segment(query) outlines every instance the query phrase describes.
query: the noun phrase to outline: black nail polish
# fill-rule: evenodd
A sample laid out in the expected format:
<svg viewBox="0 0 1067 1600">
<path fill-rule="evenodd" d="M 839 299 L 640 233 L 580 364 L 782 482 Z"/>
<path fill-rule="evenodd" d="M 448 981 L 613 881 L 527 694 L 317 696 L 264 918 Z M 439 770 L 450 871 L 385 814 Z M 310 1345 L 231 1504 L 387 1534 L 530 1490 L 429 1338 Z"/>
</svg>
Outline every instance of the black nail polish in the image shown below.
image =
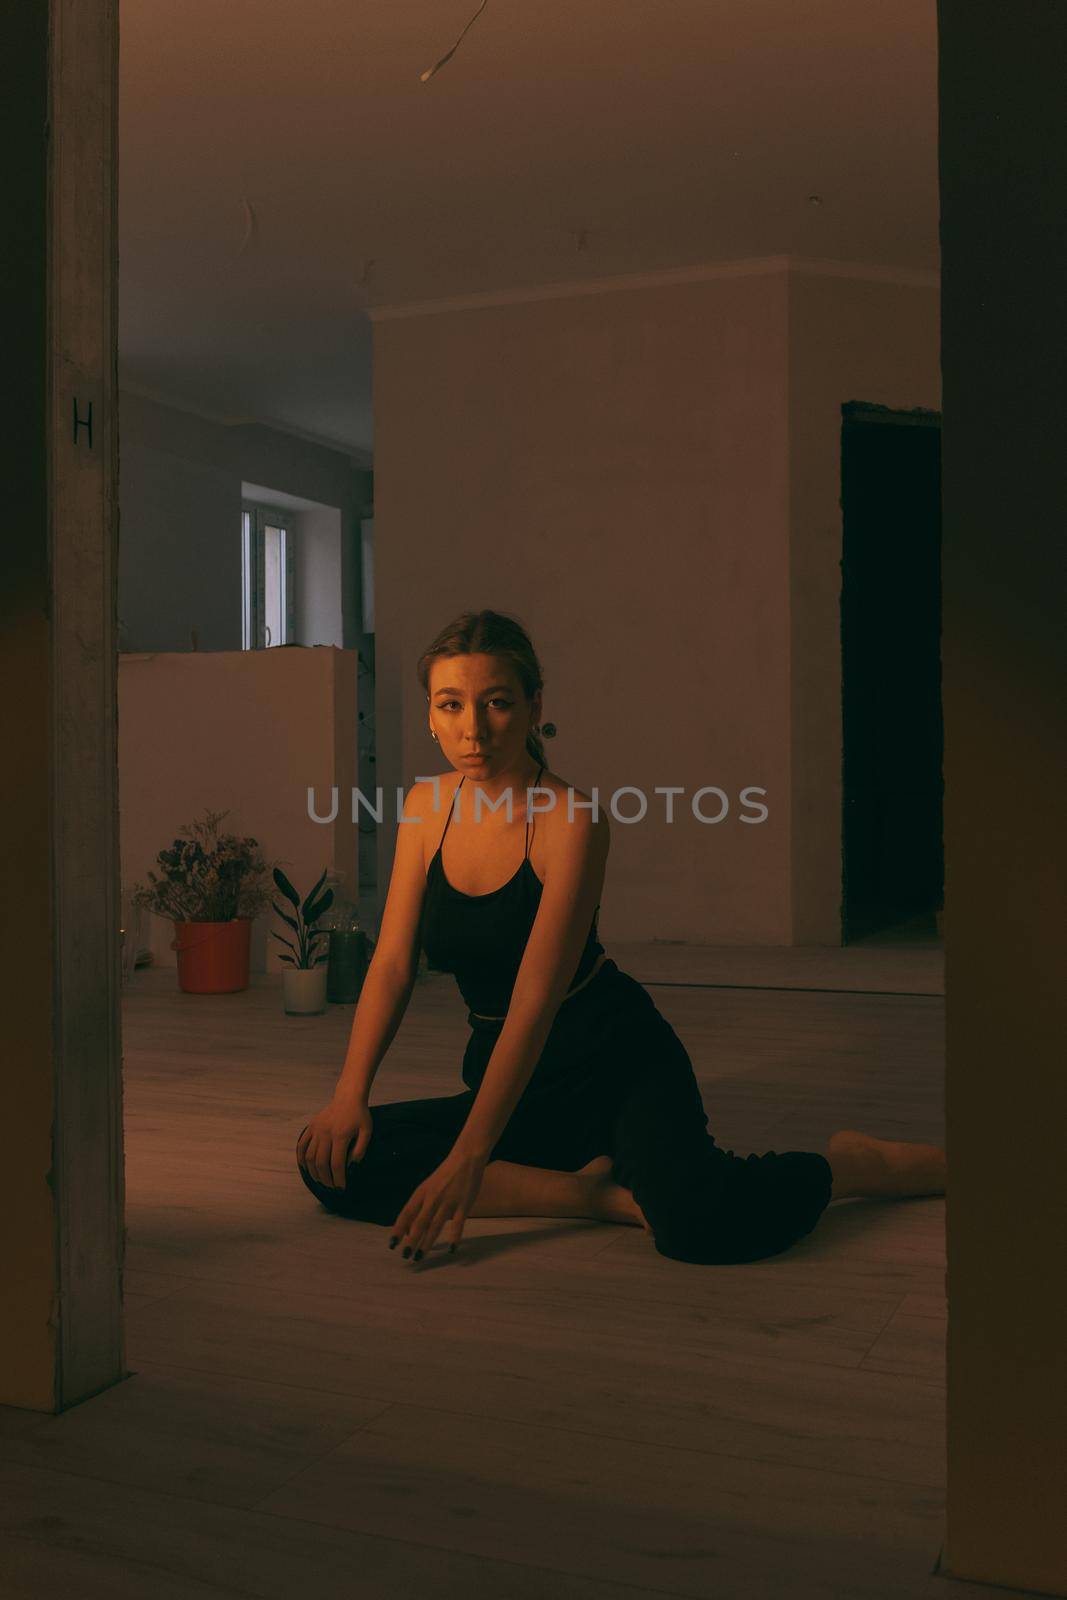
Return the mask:
<svg viewBox="0 0 1067 1600">
<path fill-rule="evenodd" d="M 449 1253 L 456 1253 L 456 1244 L 452 1242 L 449 1246 Z"/>
<path fill-rule="evenodd" d="M 402 1257 L 406 1259 L 410 1256 L 412 1252 L 410 1246 L 405 1246 L 402 1252 Z"/>
<path fill-rule="evenodd" d="M 423 1252 L 421 1248 L 415 1251 L 413 1259 L 417 1262 L 423 1258 Z"/>
<path fill-rule="evenodd" d="M 389 1245 L 389 1249 L 394 1249 L 398 1242 L 398 1236 L 395 1235 L 390 1238 Z"/>
</svg>

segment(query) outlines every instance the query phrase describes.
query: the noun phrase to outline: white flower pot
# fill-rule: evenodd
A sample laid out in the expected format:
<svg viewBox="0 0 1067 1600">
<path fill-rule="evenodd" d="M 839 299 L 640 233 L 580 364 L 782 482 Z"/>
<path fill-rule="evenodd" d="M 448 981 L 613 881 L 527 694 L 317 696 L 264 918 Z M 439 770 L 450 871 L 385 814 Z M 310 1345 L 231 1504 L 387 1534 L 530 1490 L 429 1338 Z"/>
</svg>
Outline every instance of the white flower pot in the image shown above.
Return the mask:
<svg viewBox="0 0 1067 1600">
<path fill-rule="evenodd" d="M 321 1014 L 326 1008 L 327 965 L 324 961 L 308 970 L 285 966 L 283 973 L 284 1010 L 287 1014 L 302 1015 Z"/>
</svg>

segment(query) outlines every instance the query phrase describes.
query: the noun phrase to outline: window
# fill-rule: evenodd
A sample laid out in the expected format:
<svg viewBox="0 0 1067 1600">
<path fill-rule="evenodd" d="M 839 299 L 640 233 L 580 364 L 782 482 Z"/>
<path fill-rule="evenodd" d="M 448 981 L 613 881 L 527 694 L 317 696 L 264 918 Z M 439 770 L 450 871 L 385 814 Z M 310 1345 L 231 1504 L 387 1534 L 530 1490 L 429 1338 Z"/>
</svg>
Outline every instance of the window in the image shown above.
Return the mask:
<svg viewBox="0 0 1067 1600">
<path fill-rule="evenodd" d="M 246 504 L 242 508 L 242 649 L 268 648 L 294 642 L 294 536 L 288 514 L 276 508 Z"/>
</svg>

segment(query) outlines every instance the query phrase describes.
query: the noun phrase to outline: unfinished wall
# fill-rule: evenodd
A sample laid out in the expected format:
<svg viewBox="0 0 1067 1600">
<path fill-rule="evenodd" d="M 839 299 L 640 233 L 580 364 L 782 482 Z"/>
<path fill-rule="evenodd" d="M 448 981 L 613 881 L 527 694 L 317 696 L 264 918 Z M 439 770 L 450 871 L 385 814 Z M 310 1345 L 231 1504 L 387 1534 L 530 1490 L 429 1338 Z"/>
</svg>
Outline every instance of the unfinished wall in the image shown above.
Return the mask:
<svg viewBox="0 0 1067 1600">
<path fill-rule="evenodd" d="M 301 895 L 306 895 L 325 868 L 341 873 L 349 897 L 359 895 L 357 833 L 351 821 L 350 791 L 356 783 L 357 672 L 355 652 L 325 647 L 284 649 L 122 656 L 119 663 L 119 785 L 122 885 L 143 881 L 159 850 L 169 846 L 181 827 L 210 810 L 230 810 L 223 829 L 256 838 L 267 858 L 278 863 Z M 253 924 L 252 971 L 280 972 L 282 946 L 267 934 L 286 931 L 270 910 Z M 146 919 L 147 944 L 158 966 L 175 967 L 173 923 L 152 915 Z M 333 785 L 340 789 L 338 817 L 331 823 L 315 822 L 307 812 L 307 788 L 314 785 L 317 813 L 328 815 Z"/>
<path fill-rule="evenodd" d="M 786 943 L 790 936 L 788 483 L 786 393 L 786 277 L 780 269 L 737 274 L 731 269 L 704 279 L 383 318 L 375 323 L 376 508 L 379 771 L 386 787 L 440 769 L 414 670 L 418 653 L 454 612 L 487 606 L 514 612 L 527 624 L 543 660 L 545 720 L 559 725 L 548 752 L 555 772 L 607 800 L 617 787 L 633 784 L 649 797 L 648 814 L 640 823 L 613 822 L 613 851 L 601 922 L 604 937 Z M 692 816 L 691 795 L 704 785 L 719 785 L 730 798 L 730 815 L 716 825 Z M 748 784 L 766 788 L 767 822 L 741 823 L 739 793 Z M 657 785 L 682 785 L 670 825 Z M 383 829 L 383 848 L 391 861 L 393 830 Z"/>
<path fill-rule="evenodd" d="M 438 768 L 413 670 L 418 651 L 455 611 L 488 604 L 520 614 L 545 658 L 545 718 L 560 727 L 549 753 L 553 769 L 585 789 L 637 785 L 651 800 L 644 822 L 613 824 L 613 852 L 602 918 L 605 937 L 764 944 L 840 943 L 840 405 L 855 398 L 897 406 L 938 406 L 937 290 L 927 279 L 779 259 L 707 269 L 704 277 L 490 304 L 474 301 L 410 316 L 379 313 L 375 327 L 381 775 L 392 786 Z M 719 824 L 700 824 L 688 808 L 693 791 L 710 783 L 729 794 L 732 812 Z M 766 787 L 767 822 L 740 823 L 738 799 L 745 785 Z M 655 785 L 683 785 L 675 823 L 668 826 Z"/>
</svg>

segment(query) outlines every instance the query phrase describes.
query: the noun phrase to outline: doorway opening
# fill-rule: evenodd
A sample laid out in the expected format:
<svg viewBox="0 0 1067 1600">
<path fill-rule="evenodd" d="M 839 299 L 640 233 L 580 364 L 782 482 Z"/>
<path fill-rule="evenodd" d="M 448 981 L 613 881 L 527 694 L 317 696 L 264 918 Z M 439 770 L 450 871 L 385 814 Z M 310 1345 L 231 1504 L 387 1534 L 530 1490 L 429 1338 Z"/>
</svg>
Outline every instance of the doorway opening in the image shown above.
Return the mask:
<svg viewBox="0 0 1067 1600">
<path fill-rule="evenodd" d="M 842 673 L 842 944 L 874 936 L 905 940 L 938 936 L 944 885 L 941 666 L 941 413 L 924 409 L 905 410 L 852 402 L 842 405 L 841 498 L 843 521 L 840 614 Z"/>
</svg>

